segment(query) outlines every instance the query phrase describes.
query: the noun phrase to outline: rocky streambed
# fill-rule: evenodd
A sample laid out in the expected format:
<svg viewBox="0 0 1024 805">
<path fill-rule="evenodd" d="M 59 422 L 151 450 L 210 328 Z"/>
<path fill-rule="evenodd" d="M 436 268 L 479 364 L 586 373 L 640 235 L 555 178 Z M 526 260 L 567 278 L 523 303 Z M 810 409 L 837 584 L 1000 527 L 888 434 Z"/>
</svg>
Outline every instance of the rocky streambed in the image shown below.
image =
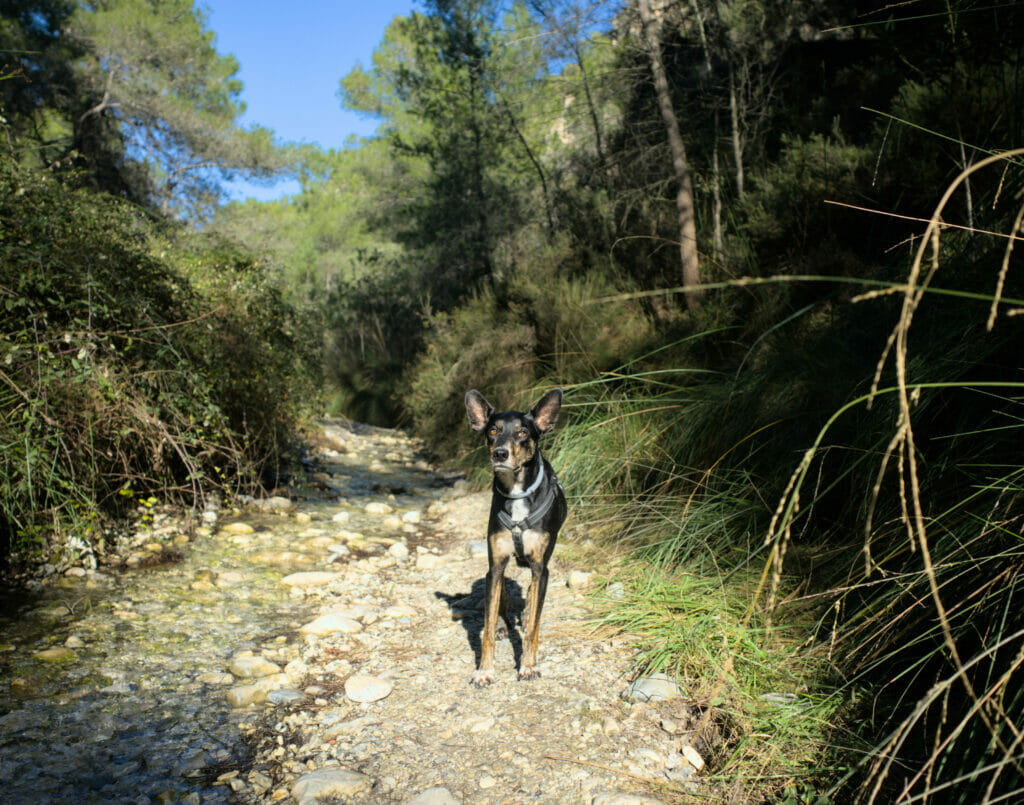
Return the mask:
<svg viewBox="0 0 1024 805">
<path fill-rule="evenodd" d="M 487 561 L 483 535 L 490 498 L 432 470 L 403 433 L 325 421 L 309 483 L 285 496 L 207 514 L 208 527 L 188 540 L 171 525 L 158 526 L 127 558 L 134 570 L 71 570 L 29 599 L 9 600 L 0 623 L 0 771 L 6 802 L 271 802 L 461 803 L 575 802 L 622 805 L 715 796 L 704 780 L 703 746 L 694 746 L 695 714 L 669 679 L 629 681 L 633 657 L 627 638 L 601 639 L 588 627 L 590 575 L 565 563 L 556 550 L 541 632 L 540 680 L 517 682 L 514 663 L 522 646 L 516 634 L 498 645 L 497 682 L 482 690 L 470 686 L 482 623 L 479 610 Z M 508 581 L 514 613 L 521 607 L 529 572 L 512 570 Z M 181 554 L 178 562 L 149 565 L 171 554 Z"/>
</svg>

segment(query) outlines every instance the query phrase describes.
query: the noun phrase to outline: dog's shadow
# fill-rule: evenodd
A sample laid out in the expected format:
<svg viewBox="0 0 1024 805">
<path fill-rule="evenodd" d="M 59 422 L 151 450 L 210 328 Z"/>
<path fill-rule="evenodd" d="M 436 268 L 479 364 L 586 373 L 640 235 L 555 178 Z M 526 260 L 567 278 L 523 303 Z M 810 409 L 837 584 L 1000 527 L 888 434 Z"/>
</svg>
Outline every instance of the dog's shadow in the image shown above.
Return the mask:
<svg viewBox="0 0 1024 805">
<path fill-rule="evenodd" d="M 484 622 L 484 603 L 486 595 L 486 578 L 479 578 L 473 582 L 469 593 L 459 593 L 451 594 L 435 590 L 435 596 L 446 603 L 452 615 L 452 619 L 460 622 L 465 630 L 469 646 L 474 651 L 475 666 L 479 666 L 481 651 L 481 639 Z M 522 624 L 525 601 L 522 588 L 516 580 L 506 577 L 504 581 L 508 595 L 508 610 L 505 622 L 507 633 L 503 639 L 508 639 L 512 646 L 515 669 L 520 669 L 522 650 L 522 639 L 520 635 Z M 499 639 L 503 623 L 499 616 L 498 623 Z"/>
</svg>

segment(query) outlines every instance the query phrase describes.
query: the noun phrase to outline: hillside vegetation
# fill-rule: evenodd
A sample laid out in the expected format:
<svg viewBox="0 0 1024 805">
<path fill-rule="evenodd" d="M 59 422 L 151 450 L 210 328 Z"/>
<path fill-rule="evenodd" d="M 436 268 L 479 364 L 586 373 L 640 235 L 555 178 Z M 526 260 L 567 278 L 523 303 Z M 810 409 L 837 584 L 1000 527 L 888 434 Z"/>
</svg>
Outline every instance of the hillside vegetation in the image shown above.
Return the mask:
<svg viewBox="0 0 1024 805">
<path fill-rule="evenodd" d="M 279 279 L 253 253 L 212 233 L 200 234 L 173 214 L 193 215 L 216 204 L 223 174 L 240 169 L 258 177 L 284 168 L 291 157 L 263 130 L 242 130 L 234 123 L 240 112 L 236 62 L 218 55 L 191 2 L 71 4 L 43 2 L 4 3 L 0 40 L 0 439 L 0 563 L 18 568 L 45 559 L 55 562 L 101 556 L 118 533 L 118 520 L 162 503 L 198 504 L 208 492 L 273 481 L 304 406 L 315 399 L 319 344 L 303 337 L 316 321 L 285 299 Z"/>
<path fill-rule="evenodd" d="M 601 4 L 540 0 L 519 4 L 433 0 L 390 25 L 372 60 L 341 78 L 341 103 L 380 119 L 378 134 L 306 166 L 303 193 L 290 203 L 229 205 L 214 218 L 221 231 L 257 234 L 252 244 L 287 264 L 293 293 L 324 305 L 330 337 L 327 368 L 335 411 L 384 423 L 402 422 L 426 438 L 441 457 L 477 466 L 460 399 L 469 386 L 508 406 L 527 405 L 552 384 L 567 387 L 567 410 L 551 451 L 574 503 L 575 531 L 607 550 L 623 551 L 624 598 L 608 608 L 607 626 L 645 635 L 647 667 L 672 670 L 741 736 L 716 771 L 752 799 L 981 802 L 1021 796 L 1020 667 L 1024 622 L 1020 618 L 1022 348 L 1020 232 L 1024 93 L 1021 8 L 981 3 L 697 2 Z M 781 693 L 797 693 L 799 705 L 779 706 Z"/>
</svg>

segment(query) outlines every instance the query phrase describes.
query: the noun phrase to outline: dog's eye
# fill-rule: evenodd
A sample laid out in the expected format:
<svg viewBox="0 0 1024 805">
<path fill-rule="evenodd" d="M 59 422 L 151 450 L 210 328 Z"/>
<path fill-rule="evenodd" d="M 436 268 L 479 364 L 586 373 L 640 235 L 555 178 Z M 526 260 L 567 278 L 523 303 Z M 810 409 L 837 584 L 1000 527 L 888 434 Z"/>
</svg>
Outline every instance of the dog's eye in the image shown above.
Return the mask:
<svg viewBox="0 0 1024 805">
<path fill-rule="evenodd" d="M 497 428 L 492 426 L 488 431 L 488 435 L 492 437 L 496 436 L 498 431 L 497 432 Z"/>
<path fill-rule="evenodd" d="M 520 439 L 524 439 L 528 437 L 528 433 L 529 432 L 524 429 L 520 429 L 517 434 L 517 435 Z"/>
</svg>

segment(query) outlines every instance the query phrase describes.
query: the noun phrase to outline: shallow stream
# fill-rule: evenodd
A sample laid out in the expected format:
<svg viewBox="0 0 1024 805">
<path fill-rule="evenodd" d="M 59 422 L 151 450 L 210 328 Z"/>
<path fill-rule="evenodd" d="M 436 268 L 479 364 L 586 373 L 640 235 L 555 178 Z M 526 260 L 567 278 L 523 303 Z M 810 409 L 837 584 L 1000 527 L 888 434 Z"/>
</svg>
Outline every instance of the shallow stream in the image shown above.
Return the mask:
<svg viewBox="0 0 1024 805">
<path fill-rule="evenodd" d="M 224 693 L 233 681 L 227 671 L 230 658 L 247 648 L 284 665 L 302 641 L 297 629 L 312 616 L 310 605 L 280 581 L 288 572 L 332 569 L 349 557 L 381 551 L 397 539 L 411 547 L 428 538 L 418 516 L 450 482 L 432 471 L 406 436 L 396 432 L 328 422 L 311 479 L 293 492 L 294 510 L 283 514 L 224 510 L 212 531 L 172 550 L 181 560 L 130 570 L 100 569 L 82 576 L 64 574 L 34 593 L 7 591 L 0 600 L 0 780 L 4 781 L 0 799 L 9 803 L 72 802 L 229 802 L 232 788 L 224 783 L 224 771 L 244 766 L 248 752 L 238 726 L 254 717 L 250 708 L 232 709 Z M 173 534 L 140 543 L 135 561 L 173 546 Z"/>
</svg>

